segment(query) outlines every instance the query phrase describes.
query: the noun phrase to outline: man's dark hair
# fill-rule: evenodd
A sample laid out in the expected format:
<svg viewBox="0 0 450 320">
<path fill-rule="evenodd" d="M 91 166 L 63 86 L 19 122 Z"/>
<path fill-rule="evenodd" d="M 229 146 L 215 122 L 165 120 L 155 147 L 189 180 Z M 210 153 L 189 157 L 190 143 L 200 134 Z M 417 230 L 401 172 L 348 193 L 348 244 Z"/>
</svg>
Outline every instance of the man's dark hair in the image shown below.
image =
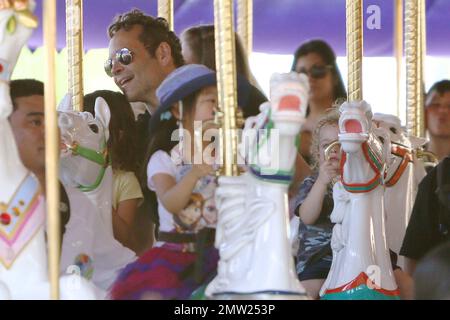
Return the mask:
<svg viewBox="0 0 450 320">
<path fill-rule="evenodd" d="M 113 23 L 108 28 L 108 34 L 111 39 L 117 31 L 123 29 L 128 32 L 136 25 L 142 26 L 142 31 L 139 38 L 146 48 L 151 56 L 154 57 L 156 50 L 162 42 L 166 42 L 170 46 L 173 60 L 177 68 L 184 64 L 184 60 L 181 51 L 181 44 L 174 32 L 170 31 L 167 21 L 163 18 L 159 17 L 155 18 L 145 14 L 141 11 L 137 9 L 134 9 L 130 11 L 115 17 Z"/>
<path fill-rule="evenodd" d="M 442 80 L 433 84 L 429 90 L 427 94 L 428 95 L 435 91 L 441 95 L 447 92 L 450 92 L 450 80 Z"/>
<path fill-rule="evenodd" d="M 44 85 L 41 81 L 33 79 L 18 79 L 10 81 L 10 94 L 13 105 L 13 111 L 15 111 L 17 107 L 15 101 L 16 98 L 22 97 L 26 97 L 36 95 L 44 96 Z"/>
</svg>

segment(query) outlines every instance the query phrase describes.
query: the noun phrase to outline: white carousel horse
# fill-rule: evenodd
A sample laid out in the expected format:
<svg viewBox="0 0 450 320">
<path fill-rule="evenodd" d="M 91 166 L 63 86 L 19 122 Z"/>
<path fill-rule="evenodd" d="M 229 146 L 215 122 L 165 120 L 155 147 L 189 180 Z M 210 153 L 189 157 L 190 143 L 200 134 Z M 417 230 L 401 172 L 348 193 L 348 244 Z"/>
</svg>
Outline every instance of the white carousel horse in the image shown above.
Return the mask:
<svg viewBox="0 0 450 320">
<path fill-rule="evenodd" d="M 304 121 L 308 96 L 308 84 L 305 76 L 294 73 L 288 74 L 275 74 L 271 80 L 271 103 L 265 103 L 260 107 L 261 113 L 256 117 L 247 119 L 240 148 L 241 153 L 248 166 L 248 172 L 238 177 L 219 177 L 219 186 L 216 190 L 216 202 L 218 210 L 218 219 L 215 245 L 219 249 L 220 257 L 217 276 L 208 286 L 205 292 L 207 297 L 241 299 L 257 298 L 280 299 L 304 299 L 308 297 L 297 278 L 289 242 L 289 219 L 287 197 L 288 186 L 292 178 L 297 149 L 298 134 Z M 250 139 L 250 144 L 246 145 L 246 138 Z"/>
<path fill-rule="evenodd" d="M 89 272 L 93 272 L 92 281 L 102 289 L 107 290 L 116 278 L 118 271 L 136 259 L 135 253 L 121 244 L 114 238 L 112 223 L 112 195 L 113 181 L 112 172 L 107 153 L 107 142 L 109 138 L 108 126 L 110 119 L 109 107 L 103 98 L 97 98 L 95 104 L 95 119 L 90 112 L 74 112 L 68 103 L 69 99 L 68 95 L 59 107 L 58 123 L 61 130 L 61 136 L 62 144 L 66 146 L 61 153 L 60 170 L 62 183 L 70 190 L 82 191 L 83 195 L 77 195 L 75 191 L 70 197 L 78 197 L 72 201 L 78 206 L 71 210 L 71 221 L 73 216 L 78 222 L 68 223 L 69 233 L 63 244 L 63 256 L 66 262 L 62 267 L 66 267 L 75 256 L 75 266 L 80 264 L 80 258 L 93 260 Z M 84 197 L 89 198 L 90 204 L 83 203 Z M 82 247 L 86 251 L 81 252 Z M 80 252 L 83 256 L 79 257 Z M 92 253 L 91 257 L 88 252 Z"/>
<path fill-rule="evenodd" d="M 50 299 L 50 289 L 47 264 L 47 252 L 44 226 L 45 220 L 45 204 L 40 192 L 39 182 L 24 166 L 21 162 L 16 144 L 9 124 L 8 117 L 12 111 L 12 105 L 9 93 L 9 84 L 10 76 L 15 65 L 20 51 L 32 32 L 32 28 L 37 23 L 29 8 L 34 9 L 34 0 L 29 3 L 22 1 L 2 1 L 0 13 L 0 161 L 0 289 L 0 300 L 7 299 Z M 82 278 L 74 274 L 60 278 L 61 299 L 96 299 L 95 294 L 89 283 Z"/>
<path fill-rule="evenodd" d="M 383 128 L 389 133 L 391 142 L 391 155 L 387 168 L 387 173 L 385 179 L 385 185 L 387 189 L 384 196 L 386 215 L 386 229 L 388 244 L 389 248 L 398 254 L 400 250 L 413 207 L 419 184 L 426 174 L 423 163 L 418 159 L 415 151 L 425 143 L 425 139 L 412 136 L 408 137 L 405 131 L 401 126 L 400 119 L 393 115 L 375 113 L 373 119 L 379 128 Z M 398 265 L 404 267 L 403 257 L 399 256 Z"/>
<path fill-rule="evenodd" d="M 333 190 L 334 207 L 330 218 L 334 225 L 331 243 L 333 254 L 333 260 L 331 268 L 320 294 L 323 299 L 398 299 L 399 294 L 393 273 L 385 235 L 384 191 L 383 180 L 387 158 L 390 153 L 389 134 L 380 132 L 375 134 L 372 125 L 372 116 L 371 107 L 365 102 L 356 102 L 344 103 L 340 108 L 341 115 L 339 121 L 339 141 L 343 152 L 341 160 L 341 181 L 335 183 Z M 383 136 L 384 144 L 378 138 L 379 134 Z"/>
</svg>

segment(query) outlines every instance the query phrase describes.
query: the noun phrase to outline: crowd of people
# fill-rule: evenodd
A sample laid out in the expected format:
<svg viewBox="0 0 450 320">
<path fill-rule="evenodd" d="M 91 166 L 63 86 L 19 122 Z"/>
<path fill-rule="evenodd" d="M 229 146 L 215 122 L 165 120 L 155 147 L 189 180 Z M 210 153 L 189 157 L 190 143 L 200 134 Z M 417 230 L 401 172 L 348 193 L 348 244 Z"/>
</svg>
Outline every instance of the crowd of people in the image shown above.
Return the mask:
<svg viewBox="0 0 450 320">
<path fill-rule="evenodd" d="M 114 238 L 123 246 L 134 252 L 137 257 L 123 268 L 116 270 L 116 279 L 107 290 L 111 299 L 188 299 L 196 289 L 209 282 L 216 273 L 219 256 L 214 244 L 214 235 L 217 218 L 214 195 L 217 184 L 213 165 L 193 163 L 189 156 L 206 148 L 183 138 L 183 132 L 193 135 L 194 123 L 200 121 L 206 126 L 211 125 L 218 108 L 214 38 L 214 27 L 210 25 L 192 27 L 184 31 L 179 39 L 164 19 L 151 17 L 136 9 L 116 17 L 109 28 L 109 55 L 104 68 L 122 93 L 102 90 L 85 95 L 83 109 L 95 115 L 95 101 L 100 96 L 107 102 L 111 115 L 107 148 L 113 175 L 112 221 Z M 333 49 L 323 40 L 313 40 L 303 44 L 295 51 L 291 71 L 306 74 L 310 87 L 306 121 L 301 128 L 299 149 L 295 165 L 295 175 L 289 189 L 290 217 L 299 216 L 298 245 L 295 260 L 298 277 L 309 296 L 316 299 L 330 269 L 332 260 L 331 239 L 333 225 L 330 218 L 333 207 L 332 181 L 340 174 L 340 153 L 337 145 L 326 158 L 323 151 L 338 138 L 339 106 L 347 96 Z M 401 251 L 393 253 L 408 258 L 404 270 L 399 269 L 393 257 L 393 266 L 402 295 L 405 299 L 450 299 L 450 258 L 449 254 L 450 228 L 450 80 L 443 80 L 434 84 L 427 94 L 424 105 L 428 142 L 425 148 L 437 156 L 440 163 L 421 181 Z M 10 91 L 14 108 L 10 121 L 23 163 L 38 179 L 45 194 L 44 92 L 42 83 L 32 79 L 11 80 Z M 238 104 L 245 118 L 258 114 L 260 105 L 267 100 L 249 69 L 247 58 L 236 35 L 236 64 L 238 76 Z M 61 184 L 61 226 L 62 237 L 71 214 L 69 198 Z M 131 106 L 132 102 L 143 102 L 147 108 L 136 120 Z M 180 133 L 176 141 L 171 137 L 177 129 Z"/>
</svg>

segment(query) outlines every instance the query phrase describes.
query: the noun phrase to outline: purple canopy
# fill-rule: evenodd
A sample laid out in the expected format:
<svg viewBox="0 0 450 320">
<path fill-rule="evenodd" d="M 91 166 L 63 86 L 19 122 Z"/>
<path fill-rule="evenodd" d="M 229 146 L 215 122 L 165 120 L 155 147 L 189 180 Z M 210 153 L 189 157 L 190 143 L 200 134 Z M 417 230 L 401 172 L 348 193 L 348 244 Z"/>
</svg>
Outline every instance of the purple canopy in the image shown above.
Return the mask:
<svg viewBox="0 0 450 320">
<path fill-rule="evenodd" d="M 314 38 L 322 38 L 329 42 L 339 56 L 345 55 L 345 0 L 254 0 L 254 51 L 261 52 L 283 54 L 291 54 L 303 41 Z M 138 8 L 154 17 L 157 13 L 157 0 L 96 0 L 94 1 L 84 1 L 84 46 L 86 50 L 94 48 L 104 48 L 108 46 L 108 40 L 106 32 L 108 26 L 116 14 L 125 12 L 133 8 Z M 394 1 L 378 0 L 364 1 L 364 56 L 388 56 L 393 55 L 393 33 Z M 427 0 L 427 54 L 438 56 L 450 56 L 450 20 L 447 16 L 450 12 L 450 0 Z M 213 0 L 174 0 L 175 14 L 175 30 L 178 34 L 187 27 L 200 24 L 208 24 L 213 23 Z M 65 1 L 57 1 L 57 30 L 58 36 L 57 43 L 59 50 L 65 46 Z M 380 10 L 380 29 L 371 29 L 367 27 L 368 18 L 373 15 L 366 10 L 371 5 L 376 5 Z M 42 45 L 42 24 L 35 32 L 29 43 L 29 48 L 35 48 Z M 37 6 L 36 13 L 41 21 L 42 13 L 42 0 L 36 0 Z"/>
</svg>

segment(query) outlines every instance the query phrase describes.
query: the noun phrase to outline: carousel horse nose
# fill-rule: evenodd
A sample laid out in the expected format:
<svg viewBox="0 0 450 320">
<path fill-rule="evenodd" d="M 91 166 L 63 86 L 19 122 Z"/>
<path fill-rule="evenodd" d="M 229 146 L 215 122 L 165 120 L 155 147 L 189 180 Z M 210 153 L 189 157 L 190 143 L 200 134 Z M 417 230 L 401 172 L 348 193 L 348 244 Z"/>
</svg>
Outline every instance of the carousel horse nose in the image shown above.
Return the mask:
<svg viewBox="0 0 450 320">
<path fill-rule="evenodd" d="M 279 111 L 300 111 L 300 108 L 301 102 L 299 97 L 292 95 L 287 95 L 281 98 L 279 105 Z"/>
<path fill-rule="evenodd" d="M 352 119 L 350 119 L 345 122 L 344 126 L 347 133 L 362 133 L 362 128 L 361 124 L 358 120 Z"/>
<path fill-rule="evenodd" d="M 73 122 L 69 115 L 65 114 L 67 113 L 60 112 L 59 114 L 58 112 L 58 124 L 60 128 L 67 128 L 71 127 Z"/>
</svg>

